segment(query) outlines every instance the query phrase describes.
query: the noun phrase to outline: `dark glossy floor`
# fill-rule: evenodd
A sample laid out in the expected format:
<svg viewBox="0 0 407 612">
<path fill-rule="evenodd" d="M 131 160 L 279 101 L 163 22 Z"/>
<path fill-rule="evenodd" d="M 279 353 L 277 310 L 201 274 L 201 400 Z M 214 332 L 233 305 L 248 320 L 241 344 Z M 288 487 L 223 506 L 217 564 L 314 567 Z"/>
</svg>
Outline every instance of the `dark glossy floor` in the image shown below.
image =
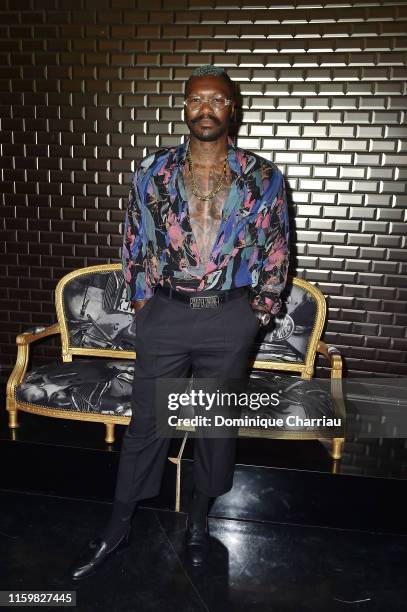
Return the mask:
<svg viewBox="0 0 407 612">
<path fill-rule="evenodd" d="M 86 544 L 102 527 L 109 518 L 124 427 L 117 427 L 117 441 L 112 445 L 105 445 L 103 425 L 20 414 L 20 426 L 15 432 L 8 429 L 6 410 L 0 410 L 0 590 L 75 590 L 79 612 L 231 611 L 258 612 L 407 611 L 407 533 L 405 499 L 407 455 L 405 439 L 346 439 L 342 461 L 333 466 L 326 443 L 319 441 L 239 440 L 233 491 L 216 499 L 209 518 L 213 553 L 205 569 L 189 567 L 182 544 L 192 482 L 192 446 L 187 442 L 182 471 L 181 513 L 174 513 L 174 465 L 168 462 L 160 496 L 143 502 L 134 519 L 131 547 L 112 560 L 98 574 L 78 584 L 70 581 L 68 568 Z M 176 454 L 180 440 L 174 441 L 172 454 Z M 1 394 L 4 406 L 4 385 Z"/>
<path fill-rule="evenodd" d="M 67 575 L 69 565 L 83 545 L 102 527 L 109 514 L 110 504 L 33 495 L 2 492 L 0 498 L 1 589 L 35 589 L 76 590 L 77 608 L 80 612 L 99 610 L 112 612 L 159 611 L 283 611 L 301 612 L 357 610 L 395 612 L 407 609 L 406 565 L 407 537 L 374 534 L 343 530 L 219 519 L 210 519 L 212 542 L 212 557 L 204 570 L 189 567 L 183 551 L 182 542 L 186 515 L 163 510 L 139 509 L 134 516 L 131 546 L 115 558 L 97 574 L 78 584 L 70 581 Z"/>
</svg>

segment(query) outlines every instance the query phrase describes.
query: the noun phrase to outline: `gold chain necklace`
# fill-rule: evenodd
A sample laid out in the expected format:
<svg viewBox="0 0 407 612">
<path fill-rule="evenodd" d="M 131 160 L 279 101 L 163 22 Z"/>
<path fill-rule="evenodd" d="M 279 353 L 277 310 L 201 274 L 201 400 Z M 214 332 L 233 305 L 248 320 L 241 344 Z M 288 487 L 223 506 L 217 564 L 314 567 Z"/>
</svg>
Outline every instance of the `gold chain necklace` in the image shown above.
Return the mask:
<svg viewBox="0 0 407 612">
<path fill-rule="evenodd" d="M 226 173 L 227 163 L 227 155 L 225 158 L 223 167 L 222 174 L 218 183 L 209 193 L 205 194 L 200 193 L 197 186 L 193 169 L 193 165 L 192 156 L 188 145 L 187 156 L 188 162 L 191 179 L 191 188 L 192 192 L 198 199 L 207 201 L 211 199 L 219 192 L 223 185 L 224 181 L 227 177 L 227 171 Z"/>
</svg>

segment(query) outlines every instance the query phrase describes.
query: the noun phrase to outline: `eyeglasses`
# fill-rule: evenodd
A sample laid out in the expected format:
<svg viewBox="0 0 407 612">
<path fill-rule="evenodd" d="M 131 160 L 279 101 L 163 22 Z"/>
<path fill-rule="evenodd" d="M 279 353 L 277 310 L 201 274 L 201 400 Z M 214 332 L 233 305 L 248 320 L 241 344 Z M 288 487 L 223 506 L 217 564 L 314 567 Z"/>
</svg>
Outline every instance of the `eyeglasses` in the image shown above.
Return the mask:
<svg viewBox="0 0 407 612">
<path fill-rule="evenodd" d="M 200 109 L 205 102 L 209 104 L 213 110 L 218 111 L 224 110 L 224 108 L 232 103 L 232 100 L 224 98 L 223 96 L 216 96 L 210 99 L 204 98 L 197 96 L 187 98 L 184 102 L 184 105 L 191 111 L 196 111 Z"/>
</svg>

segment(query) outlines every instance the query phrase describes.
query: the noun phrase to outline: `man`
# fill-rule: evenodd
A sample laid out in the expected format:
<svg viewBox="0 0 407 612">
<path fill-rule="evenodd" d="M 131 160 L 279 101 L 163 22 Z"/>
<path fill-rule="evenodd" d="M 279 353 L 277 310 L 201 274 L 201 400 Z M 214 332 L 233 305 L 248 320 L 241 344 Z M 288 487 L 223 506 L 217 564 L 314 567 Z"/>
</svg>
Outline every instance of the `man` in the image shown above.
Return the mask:
<svg viewBox="0 0 407 612">
<path fill-rule="evenodd" d="M 136 352 L 132 402 L 132 418 L 123 439 L 113 510 L 110 520 L 100 537 L 92 541 L 72 571 L 72 578 L 80 579 L 92 573 L 112 554 L 128 544 L 131 518 L 138 500 L 156 496 L 159 491 L 170 439 L 157 434 L 154 397 L 158 378 L 183 379 L 192 370 L 194 378 L 244 377 L 248 367 L 248 354 L 258 331 L 281 307 L 280 295 L 286 283 L 288 263 L 288 215 L 283 175 L 274 164 L 253 153 L 235 147 L 228 138 L 228 129 L 235 111 L 236 99 L 233 83 L 224 70 L 213 66 L 203 66 L 194 70 L 186 85 L 185 98 L 185 116 L 190 135 L 185 144 L 156 152 L 143 159 L 133 176 L 125 222 L 122 258 L 129 300 L 136 311 Z M 207 516 L 209 500 L 232 489 L 236 439 L 230 436 L 223 438 L 197 437 L 194 441 L 194 494 L 186 528 L 186 546 L 193 565 L 204 562 L 209 550 L 209 538 Z"/>
</svg>

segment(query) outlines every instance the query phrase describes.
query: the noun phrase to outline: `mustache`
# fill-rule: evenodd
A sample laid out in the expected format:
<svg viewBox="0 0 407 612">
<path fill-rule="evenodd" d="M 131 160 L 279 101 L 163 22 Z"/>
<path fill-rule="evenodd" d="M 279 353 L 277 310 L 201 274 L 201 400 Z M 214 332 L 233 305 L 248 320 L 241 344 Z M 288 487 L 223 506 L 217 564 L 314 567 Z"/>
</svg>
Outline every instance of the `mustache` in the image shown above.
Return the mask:
<svg viewBox="0 0 407 612">
<path fill-rule="evenodd" d="M 191 124 L 195 124 L 202 120 L 207 119 L 208 119 L 212 120 L 215 124 L 220 125 L 221 123 L 221 121 L 216 117 L 212 115 L 201 115 L 191 120 Z"/>
</svg>

